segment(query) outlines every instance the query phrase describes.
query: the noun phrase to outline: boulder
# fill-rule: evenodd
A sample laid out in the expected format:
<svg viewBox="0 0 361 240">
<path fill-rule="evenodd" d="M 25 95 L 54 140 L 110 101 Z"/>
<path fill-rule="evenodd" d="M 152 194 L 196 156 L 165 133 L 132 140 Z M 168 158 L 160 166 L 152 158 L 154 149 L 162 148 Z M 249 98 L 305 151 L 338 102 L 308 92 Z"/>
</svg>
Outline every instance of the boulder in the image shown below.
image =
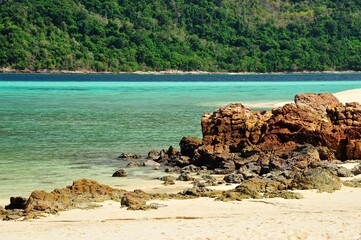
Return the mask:
<svg viewBox="0 0 361 240">
<path fill-rule="evenodd" d="M 323 169 L 328 171 L 334 175 L 338 176 L 339 177 L 353 177 L 354 175 L 351 170 L 348 169 L 342 166 L 338 166 L 337 164 L 326 162 L 317 162 L 319 163 L 314 163 L 309 167 L 314 168 L 315 168 L 319 167 Z"/>
<path fill-rule="evenodd" d="M 211 192 L 213 191 L 205 187 L 192 187 L 194 188 L 190 188 L 183 190 L 184 191 L 180 194 L 182 195 L 196 197 L 200 197 L 204 196 L 205 193 Z"/>
<path fill-rule="evenodd" d="M 175 177 L 173 176 L 164 176 L 160 178 L 159 179 L 165 182 L 162 183 L 165 185 L 173 185 L 175 184 L 174 180 L 175 182 Z"/>
<path fill-rule="evenodd" d="M 177 180 L 182 181 L 193 181 L 194 179 L 195 178 L 191 177 L 191 175 L 187 173 L 181 173 L 179 177 L 178 176 Z"/>
<path fill-rule="evenodd" d="M 149 200 L 149 196 L 147 196 L 147 194 L 141 190 L 134 190 L 134 192 L 128 192 L 123 195 L 121 199 L 121 206 L 124 207 L 129 207 L 126 209 L 131 210 L 145 210 L 150 208 L 146 205 L 146 201 Z"/>
<path fill-rule="evenodd" d="M 127 167 L 130 167 L 128 168 L 133 167 L 138 167 L 142 165 L 138 162 L 131 161 L 133 162 L 129 162 L 127 165 Z"/>
<path fill-rule="evenodd" d="M 243 175 L 241 174 L 233 174 L 235 173 L 227 175 L 222 179 L 226 182 L 229 183 L 241 183 L 244 179 Z"/>
<path fill-rule="evenodd" d="M 26 204 L 27 200 L 26 198 L 20 197 L 11 197 L 10 200 L 10 204 L 6 206 L 5 207 L 6 210 L 13 209 L 25 209 Z"/>
<path fill-rule="evenodd" d="M 117 170 L 117 171 L 113 173 L 112 177 L 126 177 L 127 175 L 126 171 L 123 169 L 119 169 L 121 170 Z"/>
<path fill-rule="evenodd" d="M 202 146 L 202 140 L 197 138 L 191 137 L 183 137 L 180 142 L 179 145 L 180 145 L 181 153 L 182 156 L 186 156 L 192 158 L 195 154 L 196 150 L 201 146 Z"/>
<path fill-rule="evenodd" d="M 201 168 L 194 165 L 189 165 L 184 167 L 180 170 L 183 172 L 197 173 L 201 171 Z"/>
<path fill-rule="evenodd" d="M 291 184 L 291 188 L 298 189 L 316 189 L 320 192 L 333 192 L 340 189 L 342 184 L 341 185 L 341 180 L 335 175 L 331 173 L 331 172 L 319 167 L 315 168 L 296 173 L 296 174 Z"/>
<path fill-rule="evenodd" d="M 168 161 L 168 165 L 172 166 L 176 166 L 181 167 L 188 166 L 190 163 L 190 158 L 187 156 L 172 156 Z"/>
<path fill-rule="evenodd" d="M 156 150 L 150 150 L 152 151 L 148 152 L 148 154 L 147 158 L 152 160 L 156 160 L 160 158 L 160 151 Z"/>
<path fill-rule="evenodd" d="M 170 157 L 174 156 L 178 156 L 179 154 L 179 153 L 176 148 L 175 148 L 172 146 L 170 146 L 167 151 L 167 155 Z"/>
<path fill-rule="evenodd" d="M 361 174 L 361 163 L 357 165 L 351 169 L 351 171 L 354 175 L 358 175 Z"/>
</svg>

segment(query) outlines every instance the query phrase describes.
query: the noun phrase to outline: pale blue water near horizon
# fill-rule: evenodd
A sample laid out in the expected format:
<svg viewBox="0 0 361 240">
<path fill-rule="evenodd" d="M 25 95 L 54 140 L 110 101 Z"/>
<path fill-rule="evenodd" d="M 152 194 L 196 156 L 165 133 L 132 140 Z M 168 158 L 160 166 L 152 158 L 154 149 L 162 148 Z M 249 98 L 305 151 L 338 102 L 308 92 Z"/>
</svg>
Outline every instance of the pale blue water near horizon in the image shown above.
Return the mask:
<svg viewBox="0 0 361 240">
<path fill-rule="evenodd" d="M 111 178 L 112 173 L 125 164 L 117 159 L 120 152 L 133 152 L 145 155 L 149 150 L 166 148 L 172 145 L 178 147 L 179 140 L 184 136 L 192 136 L 201 137 L 200 120 L 203 112 L 212 111 L 230 102 L 241 102 L 257 109 L 269 108 L 274 103 L 292 101 L 294 94 L 306 92 L 333 93 L 361 87 L 361 74 L 314 74 L 300 75 L 292 74 L 270 75 L 141 75 L 95 75 L 29 74 L 0 74 L 0 199 L 18 195 L 28 196 L 33 189 L 49 190 L 71 184 L 72 180 L 86 177 L 114 186 L 122 187 L 129 181 L 137 181 L 146 177 L 147 169 L 131 169 L 127 179 Z"/>
</svg>

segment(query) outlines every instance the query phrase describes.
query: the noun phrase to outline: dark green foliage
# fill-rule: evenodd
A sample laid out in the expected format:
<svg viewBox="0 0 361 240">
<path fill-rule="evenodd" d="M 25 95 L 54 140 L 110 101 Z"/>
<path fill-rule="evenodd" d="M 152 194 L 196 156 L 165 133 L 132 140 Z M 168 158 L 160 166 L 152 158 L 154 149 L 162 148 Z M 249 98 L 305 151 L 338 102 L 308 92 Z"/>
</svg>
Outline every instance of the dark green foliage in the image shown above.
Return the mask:
<svg viewBox="0 0 361 240">
<path fill-rule="evenodd" d="M 8 67 L 18 69 L 82 70 L 109 71 L 165 70 L 169 69 L 188 70 L 251 72 L 299 71 L 306 70 L 361 70 L 361 4 L 360 0 L 342 1 L 319 0 L 296 1 L 266 0 L 137 0 L 50 0 L 44 1 L 26 0 L 0 0 L 0 67 Z"/>
</svg>

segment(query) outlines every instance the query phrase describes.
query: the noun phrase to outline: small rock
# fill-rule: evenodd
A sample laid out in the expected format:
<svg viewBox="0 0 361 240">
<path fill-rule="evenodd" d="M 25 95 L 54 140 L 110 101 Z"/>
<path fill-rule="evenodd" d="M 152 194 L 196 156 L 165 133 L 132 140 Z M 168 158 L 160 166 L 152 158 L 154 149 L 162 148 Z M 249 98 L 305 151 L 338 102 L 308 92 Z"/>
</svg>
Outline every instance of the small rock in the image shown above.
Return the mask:
<svg viewBox="0 0 361 240">
<path fill-rule="evenodd" d="M 200 167 L 198 167 L 193 165 L 189 165 L 187 166 L 186 166 L 182 168 L 182 172 L 190 172 L 195 173 L 200 171 L 201 170 Z"/>
<path fill-rule="evenodd" d="M 112 177 L 126 177 L 127 175 L 126 171 L 123 169 L 121 169 L 119 170 L 114 173 L 113 173 Z"/>
<path fill-rule="evenodd" d="M 163 208 L 169 206 L 165 204 L 155 203 L 151 203 L 150 205 L 149 203 L 149 208 L 154 209 Z"/>
<path fill-rule="evenodd" d="M 163 185 L 167 186 L 170 185 L 175 185 L 175 184 L 174 180 L 167 180 L 169 181 L 165 181 L 164 180 Z"/>
<path fill-rule="evenodd" d="M 226 176 L 225 176 L 223 180 L 228 183 L 241 183 L 244 179 L 242 174 L 231 174 Z"/>
<path fill-rule="evenodd" d="M 5 205 L 5 209 L 9 210 L 10 209 L 25 209 L 26 204 L 27 200 L 26 198 L 20 197 L 11 197 L 10 200 L 10 204 L 6 206 Z"/>
<path fill-rule="evenodd" d="M 359 164 L 357 165 L 351 169 L 351 171 L 354 175 L 358 175 L 361 174 L 361 164 Z"/>
<path fill-rule="evenodd" d="M 323 161 L 323 162 L 314 163 L 309 167 L 315 168 L 320 167 L 339 177 L 353 177 L 354 175 L 351 170 L 348 169 L 342 166 L 339 166 L 336 164 L 331 163 Z"/>
<path fill-rule="evenodd" d="M 354 175 L 351 170 L 348 169 L 344 167 L 339 166 L 337 169 L 337 176 L 340 177 L 353 177 Z"/>
<path fill-rule="evenodd" d="M 129 193 L 124 194 L 122 198 L 121 199 L 121 206 L 128 207 L 129 210 L 144 210 L 147 208 L 146 205 L 146 201 L 142 196 L 137 194 L 133 192 L 129 192 Z"/>
<path fill-rule="evenodd" d="M 216 182 L 218 180 L 216 178 L 210 175 L 203 175 L 200 177 L 204 180 L 212 182 Z"/>
<path fill-rule="evenodd" d="M 325 160 L 330 161 L 335 159 L 335 155 L 333 151 L 332 151 L 328 148 L 324 146 L 318 146 L 316 149 L 318 150 L 319 156 L 321 160 Z"/>
<path fill-rule="evenodd" d="M 189 175 L 191 174 L 185 173 L 181 173 L 181 174 L 177 179 L 177 180 L 182 181 L 192 181 L 195 179 Z"/>
<path fill-rule="evenodd" d="M 194 188 L 185 189 L 181 194 L 183 195 L 194 196 L 198 197 L 202 195 L 202 194 L 207 192 L 211 192 L 212 190 L 209 189 L 204 187 L 192 187 Z"/>
<path fill-rule="evenodd" d="M 141 164 L 137 162 L 131 161 L 133 162 L 129 162 L 127 165 L 127 167 L 137 167 L 141 166 Z"/>
<path fill-rule="evenodd" d="M 243 178 L 246 180 L 252 178 L 259 176 L 258 175 L 254 173 L 247 169 L 241 169 L 237 172 L 240 174 L 242 174 Z"/>
<path fill-rule="evenodd" d="M 140 159 L 143 157 L 139 154 L 129 153 L 121 153 L 119 157 L 121 159 Z"/>
<path fill-rule="evenodd" d="M 191 158 L 195 155 L 195 151 L 202 145 L 202 141 L 203 140 L 192 137 L 183 137 L 180 142 L 179 144 L 181 149 L 181 153 L 183 156 L 187 156 Z"/>
<path fill-rule="evenodd" d="M 148 157 L 146 158 L 150 159 L 155 160 L 159 159 L 160 155 L 160 151 L 155 150 L 151 150 L 148 154 Z"/>
<path fill-rule="evenodd" d="M 291 184 L 291 187 L 295 189 L 302 189 L 300 190 L 309 189 L 317 189 L 321 192 L 332 192 L 341 188 L 341 180 L 335 175 L 326 170 L 319 167 L 311 169 L 303 171 L 305 172 L 300 172 L 296 174 Z"/>
<path fill-rule="evenodd" d="M 20 218 L 24 216 L 20 215 L 22 216 L 15 214 L 9 214 L 11 215 L 7 215 L 2 219 L 5 221 L 12 221 L 20 219 Z"/>
<path fill-rule="evenodd" d="M 161 179 L 159 180 L 166 181 L 174 181 L 175 179 L 175 177 L 173 176 L 164 176 L 158 179 Z"/>
<path fill-rule="evenodd" d="M 213 172 L 214 174 L 223 175 L 229 174 L 233 172 L 234 171 L 230 170 L 217 168 L 213 170 Z"/>
<path fill-rule="evenodd" d="M 181 172 L 181 168 L 177 166 L 171 168 L 167 168 L 166 167 L 165 172 L 170 173 L 180 173 Z"/>
<path fill-rule="evenodd" d="M 167 155 L 170 157 L 173 156 L 178 156 L 178 152 L 177 149 L 172 146 L 170 146 L 167 151 Z"/>
<path fill-rule="evenodd" d="M 344 180 L 343 185 L 348 187 L 361 188 L 361 179 L 351 179 L 353 180 L 345 181 Z"/>
<path fill-rule="evenodd" d="M 195 187 L 199 187 L 203 188 L 206 187 L 206 183 L 204 181 L 196 180 L 193 182 L 193 186 Z"/>
<path fill-rule="evenodd" d="M 153 160 L 147 159 L 149 160 L 146 160 L 143 164 L 143 166 L 148 167 L 160 167 L 160 164 L 156 162 Z"/>
</svg>

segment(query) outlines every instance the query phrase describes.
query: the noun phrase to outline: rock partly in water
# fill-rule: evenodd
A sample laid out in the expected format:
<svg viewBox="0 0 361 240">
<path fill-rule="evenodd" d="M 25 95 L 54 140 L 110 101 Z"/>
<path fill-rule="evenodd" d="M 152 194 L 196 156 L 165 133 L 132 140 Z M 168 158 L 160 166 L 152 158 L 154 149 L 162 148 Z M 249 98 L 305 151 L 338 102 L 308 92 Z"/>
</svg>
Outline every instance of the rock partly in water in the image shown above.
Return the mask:
<svg viewBox="0 0 361 240">
<path fill-rule="evenodd" d="M 121 159 L 140 159 L 143 157 L 139 154 L 131 153 L 121 153 L 119 157 Z"/>
<path fill-rule="evenodd" d="M 137 167 L 141 166 L 141 163 L 132 161 L 133 162 L 129 162 L 127 165 L 127 167 L 131 168 L 132 167 Z"/>
<path fill-rule="evenodd" d="M 112 177 L 126 177 L 127 175 L 126 171 L 123 169 L 119 169 L 121 170 L 117 170 L 117 171 L 113 173 Z"/>
</svg>

